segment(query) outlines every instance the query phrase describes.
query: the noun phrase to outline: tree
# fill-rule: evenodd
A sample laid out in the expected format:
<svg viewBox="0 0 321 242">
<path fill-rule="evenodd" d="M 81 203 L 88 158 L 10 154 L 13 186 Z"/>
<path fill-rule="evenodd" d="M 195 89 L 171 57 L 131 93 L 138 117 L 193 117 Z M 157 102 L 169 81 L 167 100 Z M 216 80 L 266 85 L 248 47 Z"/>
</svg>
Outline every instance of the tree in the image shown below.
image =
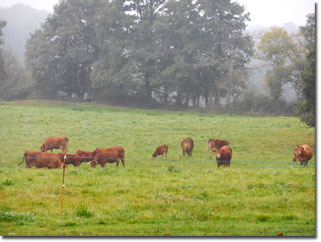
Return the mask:
<svg viewBox="0 0 321 242">
<path fill-rule="evenodd" d="M 251 56 L 253 44 L 250 37 L 243 35 L 249 15 L 244 12 L 244 8 L 236 2 L 220 0 L 214 2 L 210 0 L 134 0 L 130 1 L 120 0 L 107 1 L 103 0 L 70 0 L 61 1 L 56 7 L 54 13 L 41 28 L 32 35 L 27 44 L 26 60 L 27 66 L 32 69 L 33 76 L 37 81 L 37 85 L 46 97 L 57 98 L 59 93 L 64 93 L 69 96 L 76 94 L 80 101 L 85 93 L 90 93 L 93 98 L 116 104 L 157 105 L 174 103 L 178 106 L 188 107 L 191 103 L 196 107 L 200 106 L 201 99 L 205 100 L 207 106 L 214 102 L 218 107 L 221 98 L 227 95 L 227 84 L 230 80 L 226 77 L 231 71 L 240 72 Z M 233 85 L 242 85 L 240 80 Z"/>
<path fill-rule="evenodd" d="M 288 79 L 288 71 L 286 67 L 289 63 L 292 54 L 295 48 L 294 42 L 287 32 L 281 28 L 272 28 L 271 31 L 265 33 L 262 37 L 258 46 L 258 52 L 259 58 L 263 59 L 267 63 L 269 67 L 266 74 L 265 78 L 265 82 L 269 89 L 271 98 L 276 101 L 279 101 L 282 95 L 282 86 L 289 81 Z"/>
<path fill-rule="evenodd" d="M 99 51 L 99 55 L 97 61 L 93 63 L 92 68 L 91 79 L 97 100 L 107 102 L 111 104 L 119 104 L 124 105 L 131 102 L 130 97 L 132 92 L 136 87 L 131 74 L 135 72 L 131 67 L 129 56 L 133 50 L 130 47 L 129 43 L 132 30 L 133 17 L 126 14 L 126 9 L 121 1 L 115 1 L 111 2 L 106 2 L 98 11 L 95 17 L 95 34 Z"/>
<path fill-rule="evenodd" d="M 244 68 L 245 63 L 247 63 L 252 53 L 253 44 L 250 37 L 242 35 L 246 26 L 245 21 L 249 19 L 248 13 L 244 13 L 244 8 L 237 3 L 229 1 L 217 1 L 203 0 L 195 1 L 190 0 L 186 1 L 170 1 L 164 9 L 164 13 L 161 17 L 160 30 L 160 42 L 163 48 L 162 53 L 169 53 L 165 57 L 169 65 L 161 72 L 176 84 L 171 86 L 176 90 L 176 104 L 181 105 L 183 98 L 186 106 L 191 98 L 195 106 L 198 106 L 200 97 L 204 98 L 207 107 L 212 96 L 214 99 L 214 103 L 217 107 L 220 102 L 220 98 L 224 96 L 226 92 L 222 84 L 222 80 L 227 80 L 226 76 L 230 70 L 238 70 Z"/>
<path fill-rule="evenodd" d="M 302 121 L 306 123 L 311 126 L 315 126 L 316 114 L 316 52 L 315 19 L 315 14 L 311 14 L 307 16 L 307 23 L 305 26 L 299 27 L 305 39 L 308 50 L 307 59 L 306 57 L 307 62 L 304 69 L 302 76 L 302 93 L 304 100 L 299 105 L 297 110 L 299 115 L 301 116 Z"/>
<path fill-rule="evenodd" d="M 78 99 L 83 99 L 86 94 L 90 93 L 91 89 L 91 83 L 90 76 L 92 63 L 96 61 L 99 51 L 96 44 L 94 27 L 95 23 L 93 20 L 95 13 L 100 7 L 103 1 L 85 0 L 78 1 L 74 0 L 60 1 L 60 2 L 55 8 L 54 14 L 47 19 L 41 30 L 36 31 L 27 42 L 26 60 L 27 66 L 32 69 L 33 75 L 37 82 L 39 87 L 47 97 L 56 98 L 59 91 L 65 93 L 69 96 L 73 94 Z"/>
</svg>

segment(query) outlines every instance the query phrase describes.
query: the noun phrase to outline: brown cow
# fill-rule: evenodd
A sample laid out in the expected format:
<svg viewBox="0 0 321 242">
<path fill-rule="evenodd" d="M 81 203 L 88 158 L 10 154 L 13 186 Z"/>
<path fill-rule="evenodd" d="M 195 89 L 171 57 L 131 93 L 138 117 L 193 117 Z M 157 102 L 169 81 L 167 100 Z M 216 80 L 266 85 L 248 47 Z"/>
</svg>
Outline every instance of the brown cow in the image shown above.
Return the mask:
<svg viewBox="0 0 321 242">
<path fill-rule="evenodd" d="M 311 159 L 313 155 L 313 151 L 312 150 L 308 145 L 304 144 L 305 145 L 297 145 L 294 149 L 294 156 L 293 161 L 297 162 L 295 161 L 299 160 L 300 162 L 300 164 L 305 166 L 307 165 L 309 160 Z"/>
<path fill-rule="evenodd" d="M 158 155 L 162 155 L 162 159 L 164 159 L 164 157 L 167 158 L 168 148 L 169 147 L 166 144 L 158 146 L 155 152 L 154 153 L 153 155 L 152 153 L 153 158 L 157 157 Z"/>
<path fill-rule="evenodd" d="M 63 160 L 66 155 L 66 159 L 65 161 L 66 165 L 72 164 L 74 167 L 79 166 L 80 166 L 81 163 L 85 161 L 83 161 L 84 159 L 80 156 L 79 156 L 76 154 L 62 153 L 58 153 L 58 156 Z"/>
<path fill-rule="evenodd" d="M 46 167 L 50 169 L 51 168 L 61 168 L 63 165 L 63 161 L 61 157 L 58 154 L 41 152 L 37 151 L 28 150 L 24 153 L 23 160 L 17 165 L 21 165 L 25 160 L 26 164 L 27 169 L 28 168 L 32 168 L 30 167 L 34 166 L 38 168 L 42 168 Z"/>
<path fill-rule="evenodd" d="M 40 149 L 43 152 L 47 152 L 47 150 L 51 150 L 52 153 L 53 149 L 60 149 L 62 146 L 62 152 L 65 153 L 68 151 L 68 141 L 69 141 L 67 137 L 66 136 L 63 136 L 59 137 L 47 137 L 44 142 Z"/>
<path fill-rule="evenodd" d="M 229 145 L 230 143 L 224 140 L 217 139 L 211 138 L 208 141 L 208 151 L 211 151 L 213 154 L 213 151 L 214 153 L 213 148 L 221 148 L 221 147 Z"/>
<path fill-rule="evenodd" d="M 119 160 L 121 160 L 123 166 L 125 169 L 125 161 L 124 159 L 125 153 L 124 149 L 120 146 L 116 146 L 118 147 L 113 147 L 105 149 L 96 149 L 96 154 L 94 160 L 93 160 L 90 162 L 92 167 L 94 167 L 98 164 L 99 164 L 103 167 L 105 167 L 105 164 L 108 163 L 112 163 L 116 162 L 116 166 L 120 165 L 119 164 Z"/>
<path fill-rule="evenodd" d="M 222 147 L 217 148 L 215 152 L 216 152 L 216 158 L 218 167 L 222 166 L 223 164 L 224 168 L 226 166 L 230 166 L 230 162 L 232 157 L 232 149 L 228 146 L 227 145 Z"/>
<path fill-rule="evenodd" d="M 81 162 L 89 162 L 93 160 L 96 154 L 97 150 L 95 150 L 92 152 L 85 151 L 81 150 L 77 150 L 76 155 L 80 156 L 81 158 Z"/>
<path fill-rule="evenodd" d="M 184 138 L 182 142 L 181 141 L 181 146 L 183 151 L 183 155 L 185 156 L 185 152 L 187 153 L 189 157 L 192 156 L 192 152 L 194 147 L 194 144 L 193 139 L 188 137 L 189 138 Z"/>
</svg>

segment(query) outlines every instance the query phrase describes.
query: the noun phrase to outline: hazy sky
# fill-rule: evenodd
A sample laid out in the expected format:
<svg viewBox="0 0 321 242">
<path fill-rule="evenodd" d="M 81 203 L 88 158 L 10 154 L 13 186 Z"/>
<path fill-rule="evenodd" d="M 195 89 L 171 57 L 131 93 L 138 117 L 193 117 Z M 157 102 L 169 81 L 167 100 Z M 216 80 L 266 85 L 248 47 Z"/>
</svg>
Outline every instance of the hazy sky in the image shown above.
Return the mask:
<svg viewBox="0 0 321 242">
<path fill-rule="evenodd" d="M 266 27 L 273 25 L 281 26 L 285 23 L 292 22 L 299 26 L 304 25 L 306 21 L 306 15 L 310 13 L 314 12 L 315 0 L 236 0 L 242 5 L 246 6 L 246 10 L 250 12 L 251 16 L 251 22 L 247 23 L 250 25 L 262 25 Z M 48 11 L 49 12 L 53 12 L 53 6 L 59 2 L 59 0 L 0 0 L 0 7 L 9 7 L 14 4 L 19 2 L 22 3 L 27 4 L 35 8 Z"/>
</svg>

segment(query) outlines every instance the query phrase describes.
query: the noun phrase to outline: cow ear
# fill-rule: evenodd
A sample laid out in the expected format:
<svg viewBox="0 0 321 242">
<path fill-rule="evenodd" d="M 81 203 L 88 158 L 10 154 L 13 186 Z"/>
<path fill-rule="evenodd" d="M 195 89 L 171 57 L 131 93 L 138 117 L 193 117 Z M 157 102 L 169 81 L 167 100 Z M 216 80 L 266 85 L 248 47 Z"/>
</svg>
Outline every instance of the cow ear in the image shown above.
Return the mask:
<svg viewBox="0 0 321 242">
<path fill-rule="evenodd" d="M 305 151 L 305 147 L 303 147 L 304 152 Z"/>
</svg>

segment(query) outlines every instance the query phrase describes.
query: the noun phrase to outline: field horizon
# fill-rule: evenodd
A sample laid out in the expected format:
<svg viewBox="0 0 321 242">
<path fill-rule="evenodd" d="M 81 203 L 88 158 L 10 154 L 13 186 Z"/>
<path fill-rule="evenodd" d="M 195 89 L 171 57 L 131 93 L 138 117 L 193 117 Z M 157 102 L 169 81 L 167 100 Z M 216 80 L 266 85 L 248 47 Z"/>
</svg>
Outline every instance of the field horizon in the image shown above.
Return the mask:
<svg viewBox="0 0 321 242">
<path fill-rule="evenodd" d="M 309 236 L 316 237 L 315 216 L 315 156 L 309 162 L 307 167 L 301 166 L 299 162 L 293 162 L 293 148 L 299 144 L 308 144 L 315 154 L 315 129 L 308 126 L 295 117 L 263 117 L 247 115 L 231 115 L 196 112 L 132 109 L 123 107 L 112 107 L 100 104 L 84 104 L 43 100 L 31 100 L 14 102 L 0 102 L 0 149 L 0 236 Z M 69 139 L 68 153 L 75 153 L 78 149 L 92 151 L 97 148 L 105 148 L 119 145 L 125 148 L 126 168 L 107 163 L 105 168 L 98 166 L 92 169 L 89 164 L 83 164 L 79 167 L 69 166 L 66 170 L 63 214 L 60 213 L 62 174 L 62 169 L 27 169 L 25 165 L 17 166 L 26 150 L 38 150 L 46 137 L 66 135 Z M 230 168 L 217 167 L 215 155 L 207 152 L 207 142 L 209 138 L 226 139 L 233 151 Z M 189 158 L 182 155 L 180 143 L 184 137 L 193 137 L 195 145 L 193 155 Z M 163 160 L 159 157 L 153 160 L 152 156 L 157 146 L 166 143 L 169 148 L 167 159 Z M 56 154 L 62 150 L 53 150 Z"/>
</svg>

